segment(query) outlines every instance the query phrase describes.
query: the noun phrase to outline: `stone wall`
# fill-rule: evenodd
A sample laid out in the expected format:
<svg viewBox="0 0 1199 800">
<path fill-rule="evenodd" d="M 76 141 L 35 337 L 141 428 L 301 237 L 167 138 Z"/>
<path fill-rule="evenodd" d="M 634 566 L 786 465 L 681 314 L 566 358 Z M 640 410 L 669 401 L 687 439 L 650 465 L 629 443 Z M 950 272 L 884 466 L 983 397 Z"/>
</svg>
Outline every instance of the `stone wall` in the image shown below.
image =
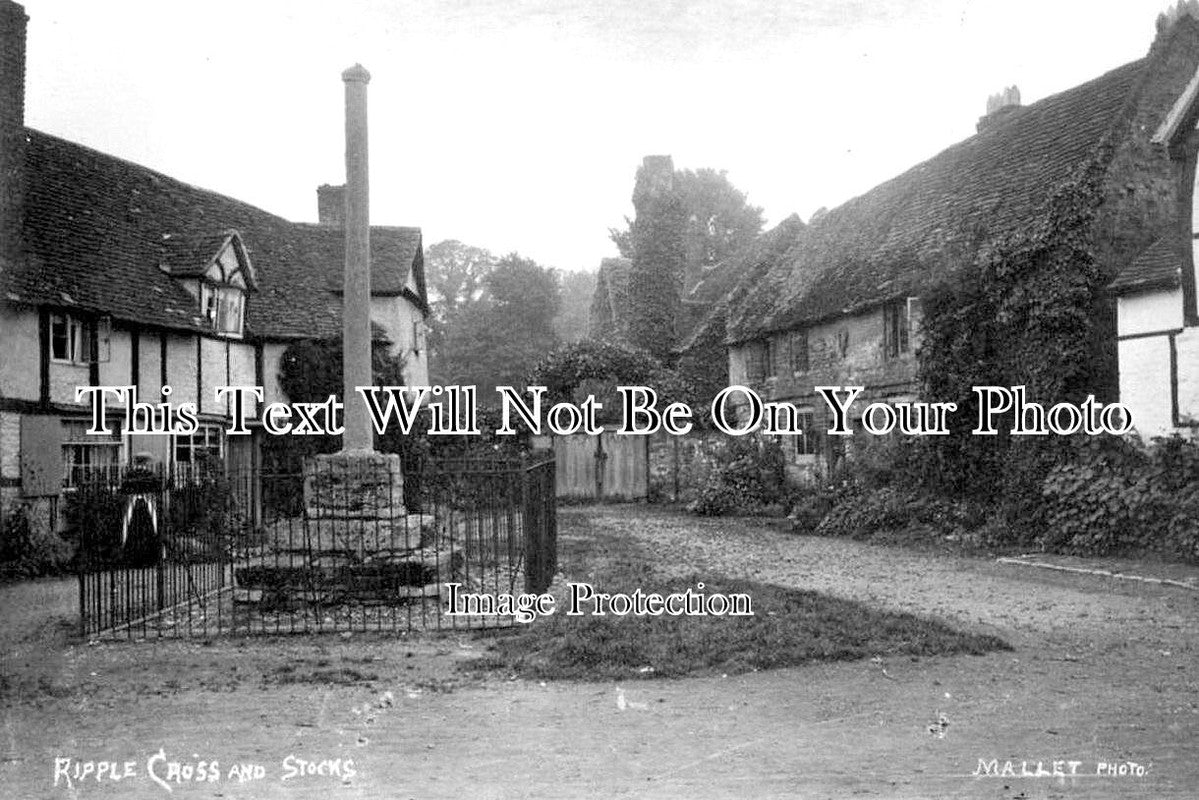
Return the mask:
<svg viewBox="0 0 1199 800">
<path fill-rule="evenodd" d="M 889 358 L 884 349 L 884 312 L 881 307 L 808 327 L 808 371 L 792 372 L 789 365 L 774 364 L 775 374 L 752 384 L 748 379 L 749 350 L 754 344 L 746 344 L 730 349 L 730 383 L 750 386 L 766 401 L 791 402 L 799 411 L 812 413 L 817 455 L 800 455 L 795 447 L 784 446 L 790 479 L 796 482 L 806 482 L 821 474 L 840 459 L 848 442 L 824 434 L 832 423 L 828 406 L 814 390 L 815 386 L 866 386 L 853 408 L 857 412 L 873 401 L 915 401 L 917 363 L 915 352 L 919 345 L 920 305 L 914 302 L 910 322 L 908 352 Z M 773 336 L 774 347 L 780 348 L 789 331 Z"/>
</svg>

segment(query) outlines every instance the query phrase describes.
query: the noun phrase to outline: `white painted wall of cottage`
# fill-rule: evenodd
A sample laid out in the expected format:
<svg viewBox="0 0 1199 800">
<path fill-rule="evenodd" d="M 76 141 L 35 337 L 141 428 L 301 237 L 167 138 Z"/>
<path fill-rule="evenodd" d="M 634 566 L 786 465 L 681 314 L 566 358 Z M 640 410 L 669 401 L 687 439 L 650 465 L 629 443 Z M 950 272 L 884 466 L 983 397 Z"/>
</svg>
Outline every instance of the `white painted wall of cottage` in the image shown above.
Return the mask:
<svg viewBox="0 0 1199 800">
<path fill-rule="evenodd" d="M 1172 406 L 1170 388 L 1170 358 L 1168 337 L 1164 335 L 1124 340 L 1119 342 L 1118 356 L 1119 364 L 1120 400 L 1130 411 L 1134 426 L 1140 435 L 1145 438 L 1167 434 L 1173 430 Z"/>
<path fill-rule="evenodd" d="M 139 361 L 137 390 L 140 401 L 156 403 L 160 401 L 162 381 L 161 376 L 161 348 L 159 335 L 142 332 L 139 336 Z"/>
<path fill-rule="evenodd" d="M 228 386 L 252 386 L 256 385 L 254 346 L 239 342 L 230 342 L 228 351 L 229 377 Z M 224 412 L 228 416 L 231 411 L 231 401 L 226 398 Z"/>
<path fill-rule="evenodd" d="M 1118 333 L 1123 337 L 1181 330 L 1175 337 L 1175 361 L 1177 372 L 1178 418 L 1185 424 L 1189 421 L 1199 424 L 1199 327 L 1184 328 L 1182 291 L 1178 287 L 1127 294 L 1118 298 Z M 1120 400 L 1131 411 L 1136 429 L 1146 439 L 1178 432 L 1186 434 L 1195 428 L 1175 428 L 1171 390 L 1171 368 L 1168 335 L 1120 340 L 1118 353 L 1119 363 Z"/>
<path fill-rule="evenodd" d="M 76 387 L 89 386 L 89 367 L 85 365 L 51 362 L 49 366 L 50 400 L 56 403 L 74 404 Z M 35 367 L 34 375 L 35 381 L 38 373 Z M 33 351 L 37 352 L 36 344 Z"/>
<path fill-rule="evenodd" d="M 99 382 L 103 385 L 130 385 L 132 355 L 131 348 L 131 333 L 126 330 L 113 329 L 110 334 L 107 361 L 102 361 L 99 365 Z"/>
<path fill-rule="evenodd" d="M 226 414 L 226 402 L 216 400 L 215 387 L 229 385 L 227 373 L 228 362 L 227 357 L 228 350 L 236 343 L 225 340 L 200 338 L 200 353 L 202 385 L 198 408 L 202 414 Z M 244 346 L 238 341 L 235 346 Z"/>
<path fill-rule="evenodd" d="M 1123 295 L 1118 298 L 1118 332 L 1120 336 L 1128 336 L 1181 328 L 1183 324 L 1183 306 L 1181 289 L 1141 292 Z"/>
<path fill-rule="evenodd" d="M 1176 336 L 1176 360 L 1178 371 L 1178 401 L 1180 421 L 1199 426 L 1199 327 L 1189 327 Z M 1191 428 L 1192 433 L 1196 432 L 1197 428 Z"/>
<path fill-rule="evenodd" d="M 0 392 L 4 397 L 25 400 L 38 400 L 40 391 L 39 380 L 39 346 L 38 317 L 36 311 L 0 302 L 0 340 L 3 344 L 3 356 L 0 360 Z"/>
<path fill-rule="evenodd" d="M 197 358 L 196 344 L 193 336 L 173 333 L 167 335 L 167 384 L 173 388 L 167 400 L 177 405 L 187 402 L 196 403 L 196 380 Z"/>
<path fill-rule="evenodd" d="M 404 376 L 406 385 L 428 385 L 427 351 L 415 352 L 414 325 L 418 322 L 423 322 L 423 315 L 406 297 L 395 297 L 373 297 L 371 301 L 371 310 L 372 320 L 383 327 L 392 343 L 390 353 L 403 357 L 405 361 Z"/>
</svg>

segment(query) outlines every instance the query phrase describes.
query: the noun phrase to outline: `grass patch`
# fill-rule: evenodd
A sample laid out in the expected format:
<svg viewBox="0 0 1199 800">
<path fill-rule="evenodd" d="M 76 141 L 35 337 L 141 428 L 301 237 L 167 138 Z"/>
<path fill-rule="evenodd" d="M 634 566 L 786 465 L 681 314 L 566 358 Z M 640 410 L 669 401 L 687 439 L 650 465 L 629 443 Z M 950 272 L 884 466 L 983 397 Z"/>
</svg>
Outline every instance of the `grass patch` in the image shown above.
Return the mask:
<svg viewBox="0 0 1199 800">
<path fill-rule="evenodd" d="M 608 680 L 718 673 L 732 674 L 818 662 L 852 660 L 876 656 L 925 656 L 945 654 L 981 654 L 1010 647 L 997 637 L 959 632 L 938 621 L 909 614 L 879 610 L 855 601 L 753 581 L 712 575 L 666 576 L 652 566 L 655 555 L 645 552 L 635 538 L 597 528 L 590 520 L 582 521 L 581 535 L 563 536 L 558 540 L 563 571 L 575 580 L 591 582 L 599 592 L 685 592 L 703 581 L 705 593 L 746 593 L 752 598 L 754 617 L 599 616 L 566 616 L 560 604 L 555 614 L 499 635 L 484 655 L 461 665 L 465 669 L 496 671 L 536 679 Z"/>
</svg>

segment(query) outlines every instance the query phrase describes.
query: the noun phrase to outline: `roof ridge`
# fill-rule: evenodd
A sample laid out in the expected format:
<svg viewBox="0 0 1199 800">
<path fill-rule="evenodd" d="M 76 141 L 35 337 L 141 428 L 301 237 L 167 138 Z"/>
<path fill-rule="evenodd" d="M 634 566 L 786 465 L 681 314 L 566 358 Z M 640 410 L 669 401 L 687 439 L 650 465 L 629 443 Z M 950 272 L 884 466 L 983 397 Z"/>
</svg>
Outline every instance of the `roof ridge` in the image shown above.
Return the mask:
<svg viewBox="0 0 1199 800">
<path fill-rule="evenodd" d="M 188 190 L 218 197 L 225 201 L 239 205 L 289 224 L 297 224 L 280 215 L 218 191 L 199 186 L 169 175 L 124 157 L 105 152 L 94 147 L 65 139 L 59 136 L 26 126 L 26 132 L 38 135 L 71 148 L 75 148 L 139 171 L 160 180 Z"/>
<path fill-rule="evenodd" d="M 1090 203 L 1072 204 L 1069 199 L 1089 192 L 1093 183 L 1107 173 L 1122 136 L 1131 135 L 1129 121 L 1145 101 L 1147 82 L 1158 74 L 1156 56 L 1146 56 L 1115 67 L 1094 78 L 1037 100 L 826 212 L 742 299 L 731 298 L 728 343 L 744 341 L 795 325 L 811 323 L 916 293 L 924 286 L 973 260 L 982 242 L 997 244 L 1016 231 L 1086 222 L 1088 218 L 1066 212 L 1091 208 Z"/>
<path fill-rule="evenodd" d="M 1069 95 L 1091 88 L 1095 84 L 1108 80 L 1115 74 L 1132 68 L 1146 65 L 1150 58 L 1146 56 L 1114 68 L 1090 80 L 1047 96 L 1016 110 L 991 126 L 948 145 L 933 155 L 913 165 L 904 171 L 881 182 L 828 211 L 821 219 L 827 219 L 856 201 L 886 186 L 904 179 L 933 162 L 956 150 L 977 142 L 988 136 L 993 136 L 1008 130 L 1039 107 L 1042 112 L 1053 101 L 1059 101 Z M 1144 85 L 1143 74 L 1129 94 L 1138 94 Z"/>
<path fill-rule="evenodd" d="M 379 230 L 418 234 L 422 233 L 422 228 L 418 226 L 392 225 L 371 223 L 369 227 L 373 230 Z M 307 228 L 323 230 L 343 230 L 343 226 L 307 221 L 288 221 L 290 224 Z"/>
</svg>

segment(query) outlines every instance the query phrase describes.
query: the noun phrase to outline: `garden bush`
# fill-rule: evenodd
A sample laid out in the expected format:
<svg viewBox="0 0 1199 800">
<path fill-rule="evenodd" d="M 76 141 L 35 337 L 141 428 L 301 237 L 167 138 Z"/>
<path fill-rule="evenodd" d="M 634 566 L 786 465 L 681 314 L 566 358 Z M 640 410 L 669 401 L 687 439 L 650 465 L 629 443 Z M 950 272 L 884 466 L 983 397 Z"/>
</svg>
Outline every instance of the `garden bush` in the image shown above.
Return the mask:
<svg viewBox="0 0 1199 800">
<path fill-rule="evenodd" d="M 54 532 L 48 524 L 38 525 L 29 506 L 23 503 L 16 503 L 8 508 L 3 515 L 3 524 L 0 530 L 0 577 L 7 579 L 26 578 L 62 574 L 70 568 L 75 554 L 75 546 Z"/>
<path fill-rule="evenodd" d="M 1158 439 L 1148 447 L 1135 440 L 1085 438 L 1077 441 L 1073 459 L 1052 469 L 1043 481 L 1046 526 L 1039 542 L 1043 549 L 1083 555 L 1154 552 L 1199 563 L 1199 445 L 1176 437 Z"/>
<path fill-rule="evenodd" d="M 793 494 L 785 482 L 784 461 L 781 445 L 775 440 L 762 437 L 733 438 L 716 456 L 718 466 L 698 492 L 697 499 L 686 506 L 689 512 L 703 516 L 716 516 L 732 514 L 761 514 L 776 511 L 782 514 Z"/>
<path fill-rule="evenodd" d="M 985 509 L 975 503 L 932 496 L 892 486 L 869 490 L 861 490 L 843 495 L 814 529 L 815 534 L 846 537 L 860 540 L 893 539 L 917 541 L 970 540 L 973 533 L 983 527 L 987 519 Z"/>
</svg>

